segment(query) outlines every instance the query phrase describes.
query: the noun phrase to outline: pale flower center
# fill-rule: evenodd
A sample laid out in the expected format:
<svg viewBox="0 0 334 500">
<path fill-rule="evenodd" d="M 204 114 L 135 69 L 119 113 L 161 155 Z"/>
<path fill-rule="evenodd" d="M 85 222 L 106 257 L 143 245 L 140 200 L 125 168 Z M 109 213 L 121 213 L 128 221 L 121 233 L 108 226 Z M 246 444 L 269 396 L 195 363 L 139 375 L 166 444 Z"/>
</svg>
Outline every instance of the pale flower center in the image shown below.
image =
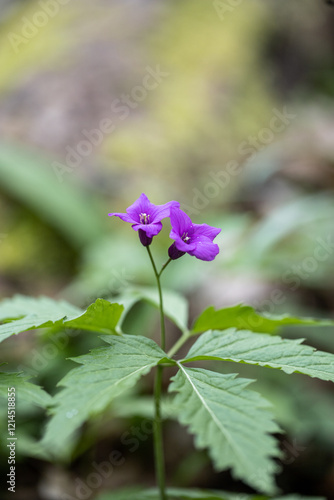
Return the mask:
<svg viewBox="0 0 334 500">
<path fill-rule="evenodd" d="M 181 238 L 183 241 L 187 243 L 191 238 L 188 236 L 188 233 L 183 233 L 182 237 Z"/>
<path fill-rule="evenodd" d="M 140 223 L 143 224 L 148 224 L 150 223 L 149 218 L 150 220 L 150 215 L 145 213 L 141 213 L 140 216 Z"/>
</svg>

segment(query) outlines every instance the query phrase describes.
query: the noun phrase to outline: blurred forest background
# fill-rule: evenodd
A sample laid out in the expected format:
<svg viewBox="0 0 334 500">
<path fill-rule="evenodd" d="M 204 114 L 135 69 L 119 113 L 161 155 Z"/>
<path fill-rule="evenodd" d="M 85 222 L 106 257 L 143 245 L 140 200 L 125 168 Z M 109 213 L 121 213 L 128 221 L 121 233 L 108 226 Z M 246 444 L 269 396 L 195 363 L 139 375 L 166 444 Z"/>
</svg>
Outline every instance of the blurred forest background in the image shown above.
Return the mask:
<svg viewBox="0 0 334 500">
<path fill-rule="evenodd" d="M 187 256 L 173 263 L 164 277 L 164 284 L 187 295 L 193 320 L 206 305 L 221 307 L 243 302 L 265 312 L 334 318 L 334 8 L 320 0 L 258 0 L 222 1 L 182 0 L 0 0 L 0 299 L 19 293 L 64 298 L 77 305 L 86 306 L 98 297 L 111 298 L 133 286 L 155 285 L 146 254 L 131 226 L 107 217 L 109 211 L 123 212 L 144 191 L 156 205 L 177 199 L 197 224 L 204 222 L 223 228 L 217 240 L 222 250 L 214 262 L 208 264 Z M 278 483 L 284 493 L 294 492 L 334 498 L 334 412 L 333 389 L 329 383 L 241 365 L 239 373 L 258 379 L 253 386 L 273 402 L 278 421 L 287 434 L 280 437 L 284 457 Z M 118 419 L 92 422 L 84 431 L 69 463 L 51 464 L 33 456 L 31 442 L 42 433 L 44 415 L 35 408 L 22 406 L 18 418 L 22 434 L 16 499 L 59 500 L 63 491 L 73 495 L 76 480 L 92 472 L 91 461 L 101 462 L 112 448 L 123 449 L 118 436 L 150 411 L 144 404 L 137 412 L 123 404 L 111 409 L 111 416 L 127 416 L 125 422 Z M 56 347 L 47 332 L 10 338 L 2 344 L 0 361 L 9 361 L 8 369 L 20 369 L 53 393 L 56 382 L 74 365 L 65 359 L 102 343 L 94 334 L 73 336 L 65 348 Z M 206 454 L 195 452 L 189 435 L 172 420 L 166 426 L 168 479 L 178 485 L 251 491 L 232 480 L 229 473 L 214 474 Z M 133 454 L 126 449 L 127 462 L 90 495 L 92 499 L 99 491 L 136 483 L 151 485 L 154 480 L 151 439 L 146 440 Z M 159 332 L 156 311 L 141 303 L 127 320 L 126 331 L 154 336 Z M 333 332 L 329 329 L 297 328 L 283 332 L 287 336 L 305 337 L 312 346 L 334 352 Z M 169 230 L 167 221 L 161 237 L 154 241 L 153 250 L 159 263 L 165 262 Z M 149 395 L 152 382 L 149 376 L 142 384 L 142 393 Z M 179 334 L 168 324 L 170 343 Z"/>
</svg>

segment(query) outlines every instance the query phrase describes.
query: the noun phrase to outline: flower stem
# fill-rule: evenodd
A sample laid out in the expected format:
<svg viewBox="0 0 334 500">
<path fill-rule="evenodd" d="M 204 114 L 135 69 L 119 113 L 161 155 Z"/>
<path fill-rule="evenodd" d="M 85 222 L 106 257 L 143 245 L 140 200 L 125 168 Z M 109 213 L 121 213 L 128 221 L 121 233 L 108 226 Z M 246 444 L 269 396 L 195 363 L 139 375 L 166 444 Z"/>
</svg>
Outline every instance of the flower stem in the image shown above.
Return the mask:
<svg viewBox="0 0 334 500">
<path fill-rule="evenodd" d="M 165 472 L 164 453 L 162 433 L 161 406 L 162 378 L 163 370 L 163 366 L 158 366 L 156 374 L 154 394 L 155 407 L 154 430 L 154 440 L 155 462 L 155 466 L 156 474 L 160 495 L 160 500 L 166 500 L 165 483 Z"/>
<path fill-rule="evenodd" d="M 167 261 L 162 267 L 158 275 L 160 276 L 158 277 L 160 277 L 162 273 L 172 260 L 170 257 Z"/>
<path fill-rule="evenodd" d="M 172 347 L 168 352 L 167 355 L 170 358 L 177 352 L 190 337 L 192 335 L 187 331 L 183 333 L 183 334 Z"/>
<path fill-rule="evenodd" d="M 163 366 L 157 366 L 154 390 L 155 413 L 154 422 L 154 435 L 155 469 L 160 496 L 160 500 L 165 500 L 167 499 L 165 487 L 165 466 L 162 431 L 161 410 L 162 376 L 163 374 Z M 168 261 L 159 273 L 158 272 L 149 246 L 146 246 L 156 278 L 158 288 L 159 296 L 160 321 L 161 327 L 161 348 L 165 350 L 165 327 L 162 291 L 160 280 L 160 275 L 164 268 L 168 265 Z"/>
</svg>

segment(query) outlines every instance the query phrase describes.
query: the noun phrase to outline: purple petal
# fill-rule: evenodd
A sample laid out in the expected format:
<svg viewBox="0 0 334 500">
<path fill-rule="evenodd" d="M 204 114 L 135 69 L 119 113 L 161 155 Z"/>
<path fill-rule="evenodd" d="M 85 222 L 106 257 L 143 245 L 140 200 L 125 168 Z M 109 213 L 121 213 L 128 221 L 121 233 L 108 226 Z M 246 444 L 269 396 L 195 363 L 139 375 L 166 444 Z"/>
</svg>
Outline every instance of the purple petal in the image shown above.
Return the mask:
<svg viewBox="0 0 334 500">
<path fill-rule="evenodd" d="M 135 222 L 129 214 L 125 213 L 109 213 L 108 216 L 116 216 L 120 218 L 121 220 L 132 223 Z"/>
<path fill-rule="evenodd" d="M 188 252 L 191 255 L 201 260 L 208 261 L 212 261 L 218 255 L 219 251 L 219 246 L 213 243 L 209 238 L 203 236 L 198 238 L 196 244 L 196 248 Z"/>
<path fill-rule="evenodd" d="M 156 235 L 160 232 L 162 228 L 162 223 L 160 222 L 156 222 L 158 223 L 150 224 L 144 224 L 136 223 L 132 225 L 132 228 L 136 231 L 140 230 L 140 229 L 145 232 L 148 237 L 151 238 Z"/>
<path fill-rule="evenodd" d="M 196 243 L 194 242 L 189 243 L 189 244 L 183 241 L 180 237 L 176 236 L 175 240 L 175 245 L 177 249 L 184 252 L 188 252 L 192 250 L 195 250 L 196 246 Z"/>
<path fill-rule="evenodd" d="M 138 199 L 130 206 L 128 207 L 126 211 L 130 216 L 131 217 L 133 222 L 140 222 L 140 217 L 139 217 L 141 213 L 151 214 L 154 205 L 150 203 L 149 199 L 147 197 L 143 192 Z"/>
<path fill-rule="evenodd" d="M 178 209 L 180 205 L 180 203 L 175 201 L 171 201 L 167 203 L 162 205 L 153 205 L 154 207 L 150 214 L 151 216 L 151 222 L 158 222 L 165 218 L 170 216 L 171 208 L 175 208 Z"/>
<path fill-rule="evenodd" d="M 208 237 L 212 242 L 216 236 L 221 232 L 221 229 L 210 226 L 207 224 L 193 224 L 194 230 L 193 236 L 203 236 Z"/>
<path fill-rule="evenodd" d="M 174 239 L 172 235 L 179 235 L 181 238 L 184 233 L 188 233 L 192 228 L 192 222 L 189 216 L 179 208 L 172 207 L 170 211 L 170 218 L 172 227 L 172 231 L 170 237 Z"/>
</svg>

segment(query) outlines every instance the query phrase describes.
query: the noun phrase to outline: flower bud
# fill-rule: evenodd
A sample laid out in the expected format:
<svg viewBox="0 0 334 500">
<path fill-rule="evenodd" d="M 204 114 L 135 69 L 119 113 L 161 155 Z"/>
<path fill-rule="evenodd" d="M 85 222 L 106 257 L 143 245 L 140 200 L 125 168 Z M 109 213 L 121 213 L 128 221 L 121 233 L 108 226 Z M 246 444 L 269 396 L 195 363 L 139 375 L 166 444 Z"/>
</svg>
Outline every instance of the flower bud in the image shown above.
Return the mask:
<svg viewBox="0 0 334 500">
<path fill-rule="evenodd" d="M 138 231 L 140 242 L 141 242 L 143 246 L 149 246 L 151 243 L 153 238 L 147 236 L 146 232 L 141 229 L 138 230 Z"/>
<path fill-rule="evenodd" d="M 178 250 L 174 242 L 170 247 L 169 246 L 168 253 L 169 257 L 173 260 L 175 260 L 181 257 L 186 253 L 179 250 Z"/>
</svg>

